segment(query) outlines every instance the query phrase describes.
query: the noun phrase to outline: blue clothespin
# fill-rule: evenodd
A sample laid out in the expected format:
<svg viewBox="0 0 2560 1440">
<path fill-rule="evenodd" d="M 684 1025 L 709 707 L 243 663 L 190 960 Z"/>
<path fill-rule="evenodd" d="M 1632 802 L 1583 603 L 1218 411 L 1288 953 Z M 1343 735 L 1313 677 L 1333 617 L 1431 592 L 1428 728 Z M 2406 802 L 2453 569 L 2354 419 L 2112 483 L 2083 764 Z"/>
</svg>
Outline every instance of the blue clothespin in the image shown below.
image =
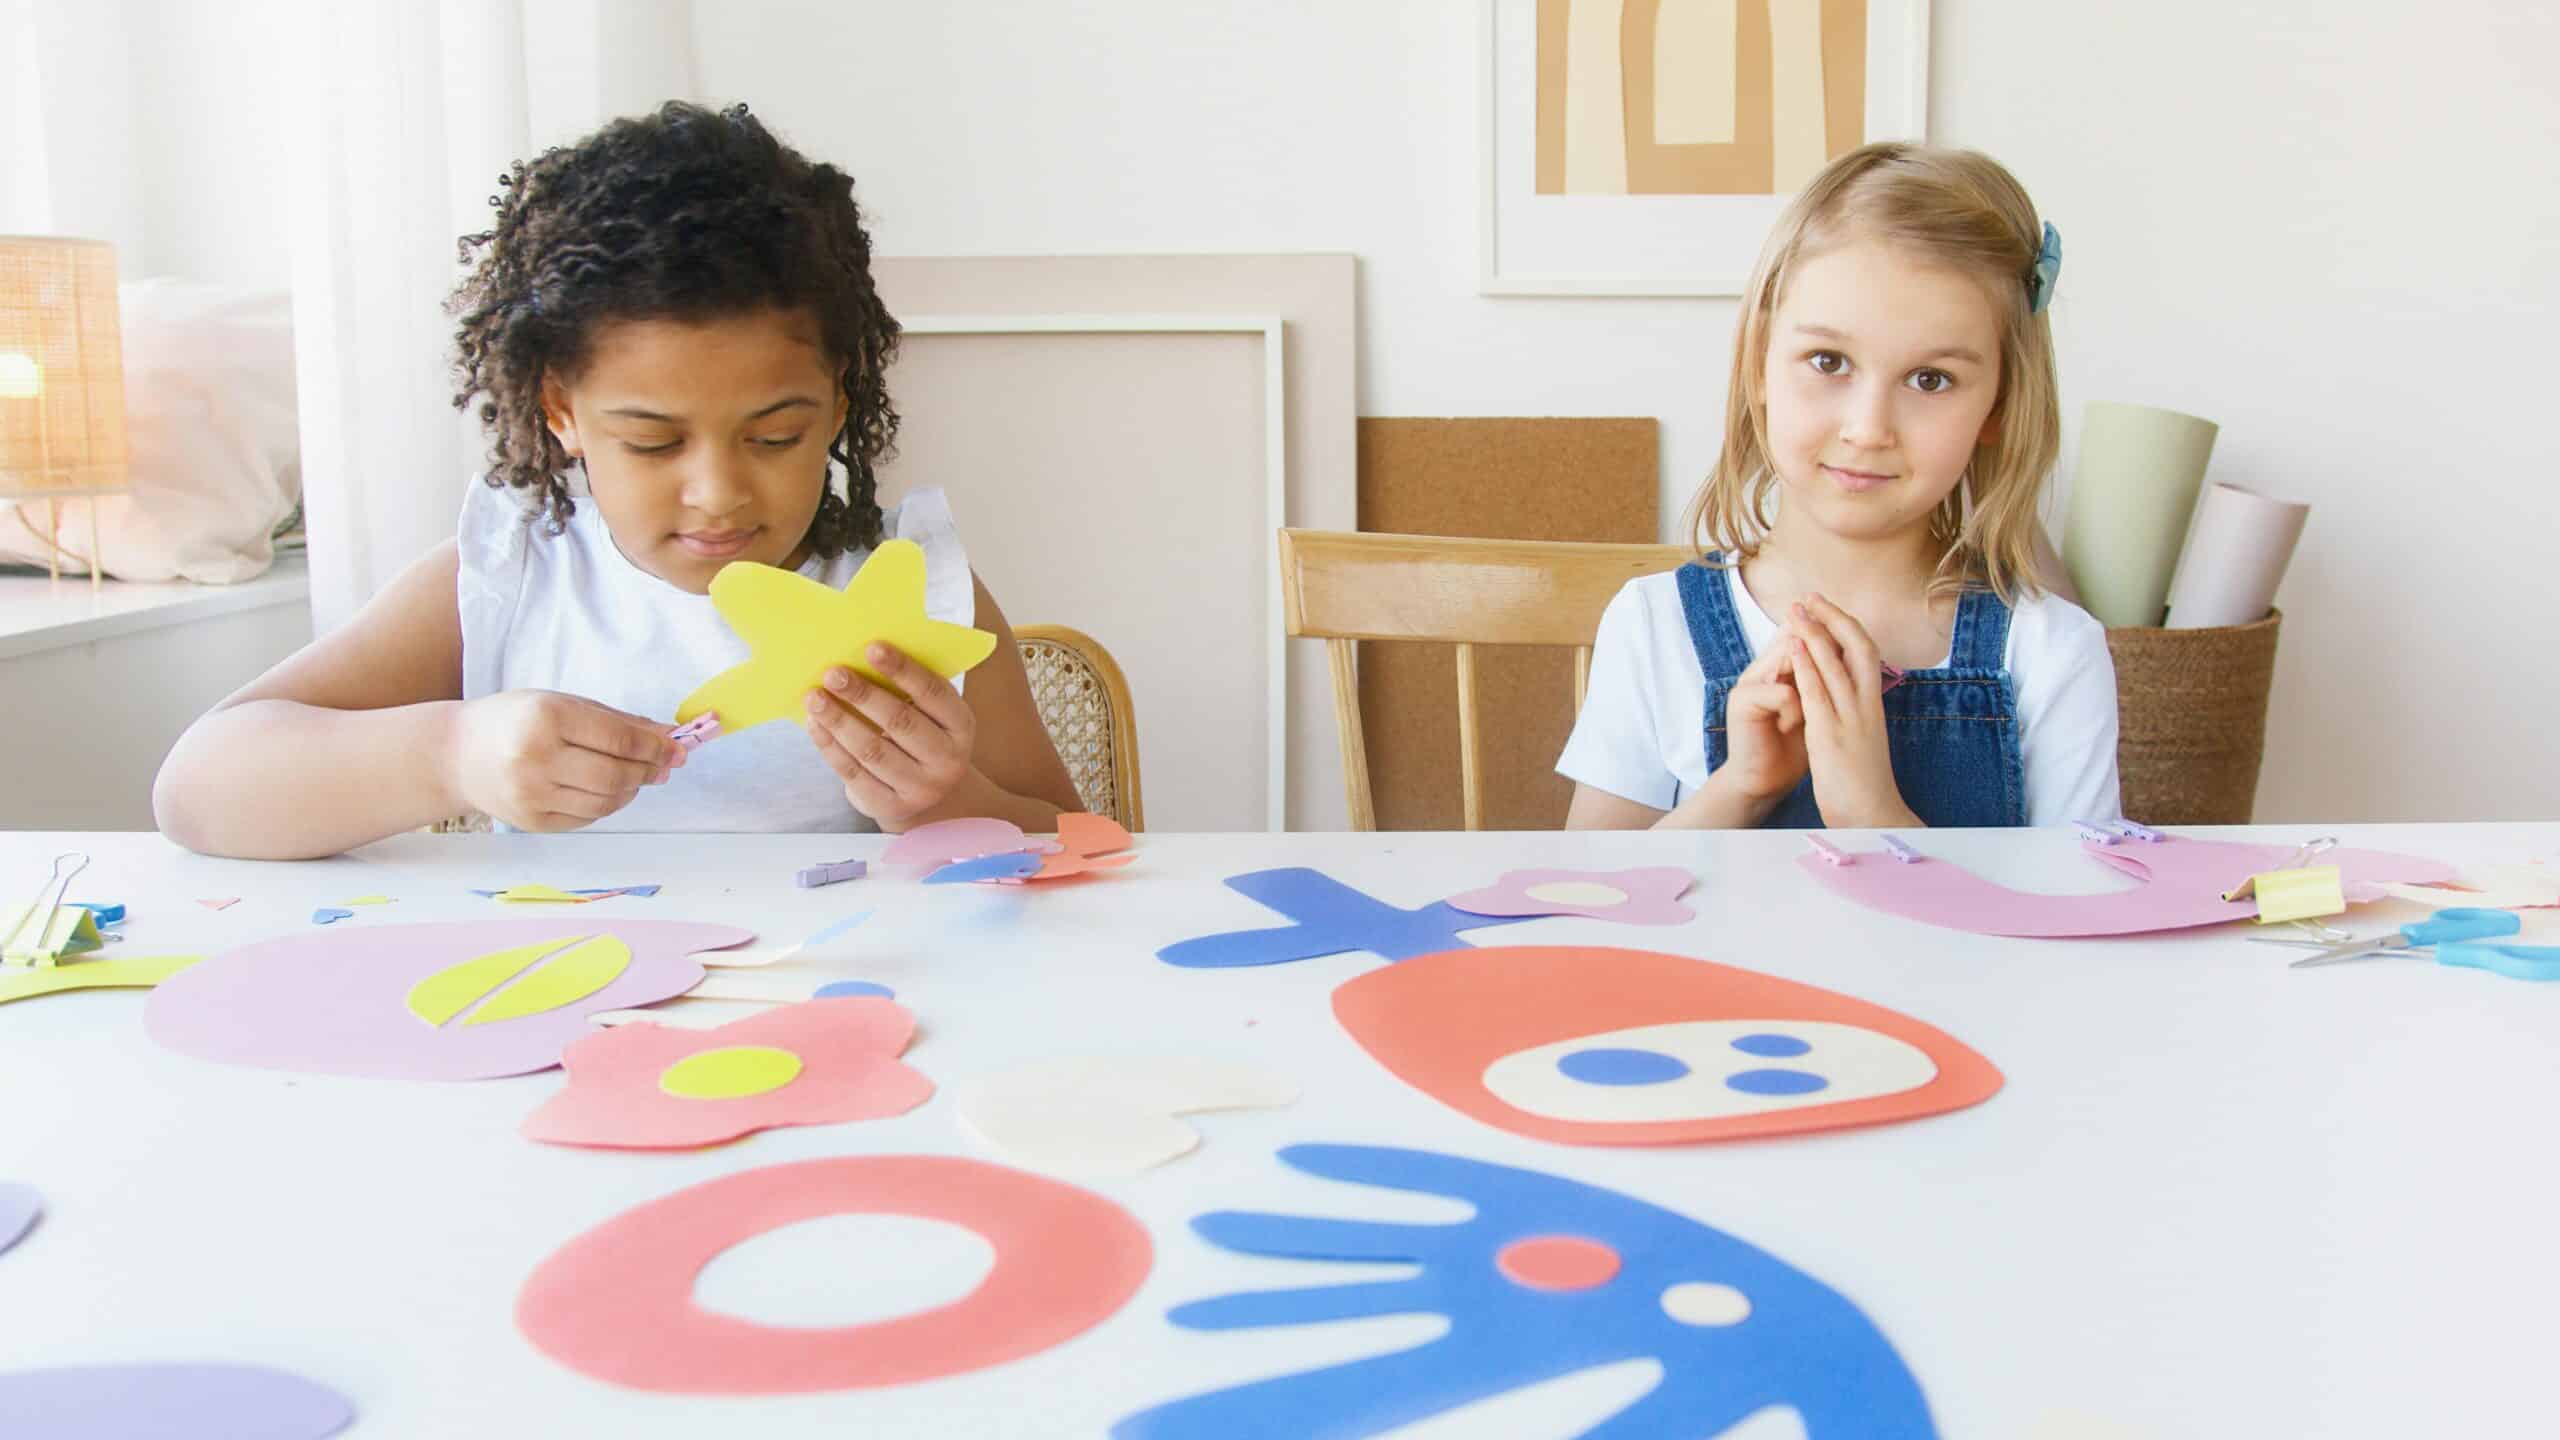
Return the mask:
<svg viewBox="0 0 2560 1440">
<path fill-rule="evenodd" d="M 2125 836 L 2146 843 L 2160 843 L 2166 838 L 2161 832 L 2129 820 L 2120 819 L 2112 822 L 2115 829 Z"/>
<path fill-rule="evenodd" d="M 2113 845 L 2121 838 L 2117 832 L 2112 829 L 2093 822 L 2085 821 L 2074 821 L 2074 825 L 2082 838 L 2089 842 L 2101 845 Z"/>
<path fill-rule="evenodd" d="M 1919 863 L 1924 857 L 1898 837 L 1889 834 L 1882 837 L 1882 842 L 1888 852 L 1896 862 L 1906 864 Z"/>
<path fill-rule="evenodd" d="M 795 878 L 799 888 L 814 888 L 844 881 L 862 878 L 867 875 L 867 864 L 859 859 L 848 859 L 843 861 L 824 863 L 799 870 Z"/>
</svg>

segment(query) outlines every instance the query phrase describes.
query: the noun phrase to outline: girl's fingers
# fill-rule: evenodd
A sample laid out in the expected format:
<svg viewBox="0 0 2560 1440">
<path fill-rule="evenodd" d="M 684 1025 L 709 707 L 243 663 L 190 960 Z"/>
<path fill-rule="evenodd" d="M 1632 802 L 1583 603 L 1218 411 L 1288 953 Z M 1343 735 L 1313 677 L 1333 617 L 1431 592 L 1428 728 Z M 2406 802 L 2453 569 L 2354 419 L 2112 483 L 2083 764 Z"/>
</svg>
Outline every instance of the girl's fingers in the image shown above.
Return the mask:
<svg viewBox="0 0 2560 1440">
<path fill-rule="evenodd" d="M 651 762 L 616 758 L 571 745 L 563 747 L 548 767 L 548 778 L 563 789 L 598 797 L 608 797 L 626 792 L 635 792 L 643 785 L 655 783 L 659 771 Z"/>
<path fill-rule="evenodd" d="M 1816 645 L 1801 634 L 1793 634 L 1788 640 L 1797 662 L 1792 668 L 1795 686 L 1802 698 L 1806 722 L 1809 727 L 1821 720 L 1837 719 L 1832 669 L 1825 666 L 1815 653 Z"/>
<path fill-rule="evenodd" d="M 1862 701 L 1872 692 L 1881 695 L 1882 658 L 1867 630 L 1855 617 L 1817 593 L 1809 593 L 1793 607 L 1795 615 L 1809 625 L 1818 627 L 1831 638 L 1847 666 L 1847 674 L 1861 678 L 1856 692 Z"/>
<path fill-rule="evenodd" d="M 811 692 L 806 700 L 809 730 L 822 749 L 839 748 L 848 760 L 871 779 L 899 792 L 912 789 L 924 778 L 915 758 L 863 717 L 854 713 L 840 697 L 823 692 Z M 830 760 L 831 767 L 850 782 L 852 778 Z M 877 687 L 868 687 L 874 695 L 882 694 Z M 892 701 L 904 709 L 904 702 Z"/>
<path fill-rule="evenodd" d="M 945 731 L 957 733 L 973 719 L 959 693 L 948 681 L 894 647 L 883 643 L 874 643 L 867 654 L 871 665 L 889 682 L 905 693 L 912 705 Z"/>
<path fill-rule="evenodd" d="M 926 760 L 950 748 L 954 742 L 948 731 L 923 709 L 884 687 L 872 683 L 845 666 L 831 667 L 822 678 L 825 696 L 835 703 L 861 716 L 889 747 L 902 751 L 914 760 Z M 883 771 L 883 765 L 873 763 L 873 757 L 848 744 L 874 771 Z M 920 667 L 912 667 L 917 673 L 930 675 Z"/>
</svg>

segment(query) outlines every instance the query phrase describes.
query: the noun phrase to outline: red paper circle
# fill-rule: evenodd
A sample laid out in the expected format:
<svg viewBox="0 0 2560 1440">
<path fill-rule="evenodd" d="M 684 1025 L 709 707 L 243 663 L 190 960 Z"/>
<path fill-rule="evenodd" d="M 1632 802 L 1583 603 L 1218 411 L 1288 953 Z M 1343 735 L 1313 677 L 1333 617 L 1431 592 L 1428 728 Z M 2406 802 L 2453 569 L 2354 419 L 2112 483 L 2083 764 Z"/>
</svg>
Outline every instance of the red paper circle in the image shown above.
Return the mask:
<svg viewBox="0 0 2560 1440">
<path fill-rule="evenodd" d="M 714 1394 L 800 1393 L 902 1384 L 972 1371 L 1038 1352 L 1088 1330 L 1116 1311 L 1137 1290 L 1152 1264 L 1152 1244 L 1144 1228 L 1119 1205 L 1082 1189 L 985 1162 L 941 1156 L 880 1156 L 813 1160 L 761 1168 L 695 1185 L 633 1209 L 572 1240 L 530 1275 L 518 1298 L 516 1324 L 537 1347 L 562 1364 L 598 1379 L 649 1391 Z M 784 1225 L 846 1213 L 906 1216 L 961 1225 L 988 1241 L 996 1262 L 982 1283 L 962 1300 L 892 1320 L 822 1329 L 771 1326 L 702 1310 L 691 1295 L 698 1274 L 719 1253 Z"/>
<path fill-rule="evenodd" d="M 1524 1287 L 1549 1291 L 1568 1291 L 1596 1288 L 1617 1276 L 1622 1264 L 1617 1251 L 1604 1243 L 1578 1236 L 1543 1235 L 1520 1239 L 1503 1246 L 1495 1256 L 1496 1266 L 1505 1277 Z"/>
</svg>

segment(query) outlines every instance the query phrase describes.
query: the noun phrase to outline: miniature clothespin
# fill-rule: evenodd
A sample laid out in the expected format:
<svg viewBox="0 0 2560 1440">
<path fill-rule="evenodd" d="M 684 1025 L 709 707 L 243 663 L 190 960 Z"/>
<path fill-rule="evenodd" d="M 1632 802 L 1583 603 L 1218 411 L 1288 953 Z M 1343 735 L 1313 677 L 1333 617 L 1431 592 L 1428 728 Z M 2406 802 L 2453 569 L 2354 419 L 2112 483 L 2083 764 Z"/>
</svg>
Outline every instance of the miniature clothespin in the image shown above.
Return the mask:
<svg viewBox="0 0 2560 1440">
<path fill-rule="evenodd" d="M 1882 665 L 1882 683 L 1879 694 L 1890 692 L 1903 683 L 1907 677 L 1907 672 L 1889 662 Z"/>
<path fill-rule="evenodd" d="M 669 738 L 689 752 L 721 733 L 720 721 L 716 712 L 708 712 L 672 730 Z"/>
<path fill-rule="evenodd" d="M 2086 821 L 2074 821 L 2074 825 L 2083 840 L 2097 845 L 2113 845 L 2122 837 L 2114 830 L 2098 823 Z"/>
<path fill-rule="evenodd" d="M 1906 864 L 1917 864 L 1925 857 L 1896 836 L 1888 834 L 1882 837 L 1882 843 L 1895 862 Z"/>
<path fill-rule="evenodd" d="M 843 861 L 823 863 L 799 870 L 794 877 L 799 888 L 813 888 L 850 880 L 862 878 L 867 875 L 867 864 L 859 859 L 848 859 Z"/>
<path fill-rule="evenodd" d="M 2149 827 L 2127 820 L 2120 819 L 2112 822 L 2115 829 L 2125 836 L 2146 843 L 2162 843 L 2165 839 L 2163 833 Z"/>
<path fill-rule="evenodd" d="M 1819 836 L 1808 834 L 1806 838 L 1813 849 L 1826 863 L 1835 866 L 1845 866 L 1854 863 L 1854 857 L 1836 847 Z"/>
</svg>

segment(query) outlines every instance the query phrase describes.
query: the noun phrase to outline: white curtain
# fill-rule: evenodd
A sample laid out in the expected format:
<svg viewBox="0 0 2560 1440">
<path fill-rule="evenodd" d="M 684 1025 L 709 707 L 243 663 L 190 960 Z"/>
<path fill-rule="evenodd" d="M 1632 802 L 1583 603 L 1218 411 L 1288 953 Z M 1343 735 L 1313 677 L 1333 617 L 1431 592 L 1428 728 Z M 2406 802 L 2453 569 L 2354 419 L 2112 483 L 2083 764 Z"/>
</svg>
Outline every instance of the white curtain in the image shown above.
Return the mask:
<svg viewBox="0 0 2560 1440">
<path fill-rule="evenodd" d="M 458 277 L 457 237 L 489 228 L 498 175 L 539 146 L 569 142 L 612 116 L 650 108 L 666 98 L 692 98 L 690 0 L 308 0 L 299 32 L 297 155 L 291 225 L 303 477 L 316 629 L 339 625 L 399 570 L 452 533 L 457 507 L 484 454 L 477 423 L 451 409 L 451 323 L 441 306 Z"/>
</svg>

